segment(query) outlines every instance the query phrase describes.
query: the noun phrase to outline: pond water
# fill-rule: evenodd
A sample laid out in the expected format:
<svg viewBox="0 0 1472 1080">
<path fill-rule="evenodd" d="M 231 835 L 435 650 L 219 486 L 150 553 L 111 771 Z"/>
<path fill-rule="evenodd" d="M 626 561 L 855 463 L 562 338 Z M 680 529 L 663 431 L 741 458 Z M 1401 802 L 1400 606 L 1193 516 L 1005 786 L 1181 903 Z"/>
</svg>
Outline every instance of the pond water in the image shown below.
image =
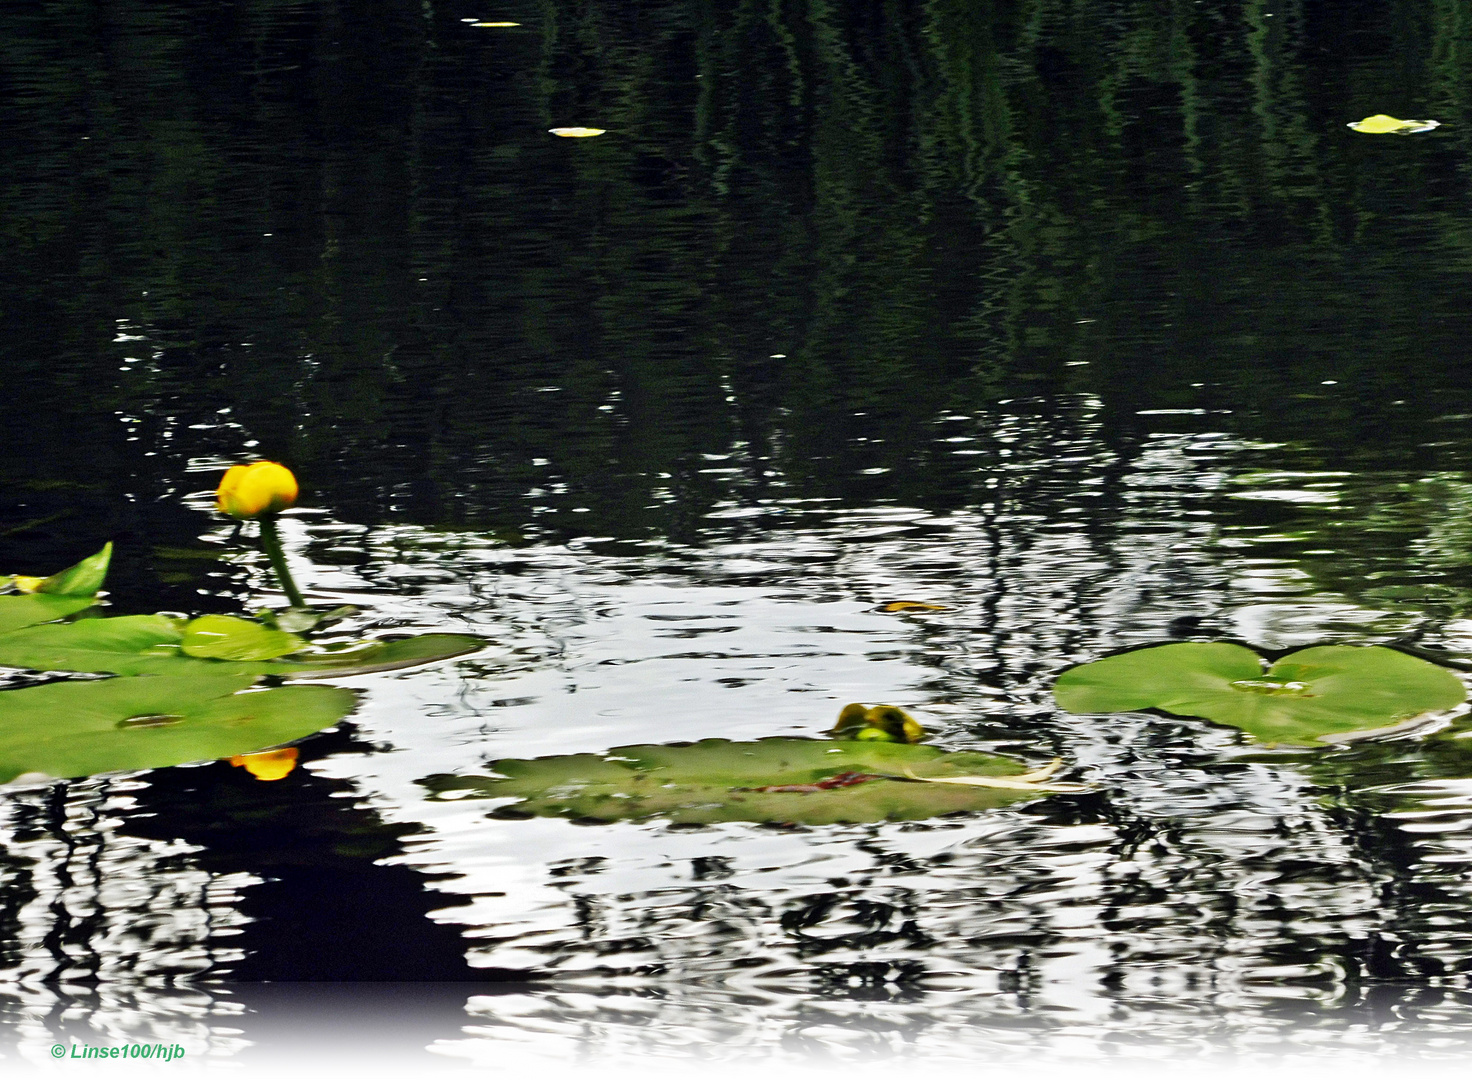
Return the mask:
<svg viewBox="0 0 1472 1080">
<path fill-rule="evenodd" d="M 0 1061 L 41 1063 L 56 1042 L 179 1041 L 195 1060 L 259 1064 L 308 1031 L 418 1064 L 526 1063 L 1195 1060 L 1460 1061 L 1472 1050 L 1472 724 L 1321 751 L 1267 750 L 1209 722 L 1141 713 L 1074 717 L 1053 705 L 1051 683 L 1065 667 L 1135 645 L 1227 638 L 1271 651 L 1318 643 L 1380 643 L 1472 666 L 1472 177 L 1472 17 L 1458 1 L 1159 0 L 878 3 L 248 0 L 217 4 L 14 4 L 0 24 L 1 262 L 0 557 L 8 570 L 48 573 L 114 540 L 113 611 L 244 612 L 281 602 L 263 556 L 210 510 L 221 468 L 256 455 L 291 463 L 307 491 L 282 533 L 310 600 L 358 604 L 361 633 L 471 632 L 489 644 L 462 660 L 339 681 L 363 694 L 349 720 L 300 744 L 300 767 L 272 783 L 220 762 L 14 789 L 0 796 Z M 797 827 L 508 819 L 480 800 L 431 798 L 430 777 L 484 773 L 491 761 L 698 739 L 820 735 L 848 701 L 903 705 L 945 746 L 1063 763 L 1092 790 L 927 821 Z M 1412 137 L 1360 135 L 1345 124 L 1379 112 L 1442 123 Z M 303 986 L 300 981 L 416 981 L 418 988 Z M 596 138 L 555 138 L 561 125 L 605 128 Z"/>
</svg>

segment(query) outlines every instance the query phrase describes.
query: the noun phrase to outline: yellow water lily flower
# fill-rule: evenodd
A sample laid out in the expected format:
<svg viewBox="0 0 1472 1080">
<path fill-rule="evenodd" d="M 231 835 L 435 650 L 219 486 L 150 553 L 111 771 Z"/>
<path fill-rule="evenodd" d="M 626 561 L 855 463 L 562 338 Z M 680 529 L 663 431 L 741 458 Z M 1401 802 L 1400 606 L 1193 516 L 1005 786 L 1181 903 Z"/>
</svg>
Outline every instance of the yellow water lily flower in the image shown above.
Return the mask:
<svg viewBox="0 0 1472 1080">
<path fill-rule="evenodd" d="M 878 741 L 904 743 L 917 743 L 927 735 L 924 728 L 907 713 L 898 707 L 880 704 L 869 708 L 856 702 L 843 707 L 836 723 L 829 733 L 836 738 L 863 741 Z"/>
<path fill-rule="evenodd" d="M 1347 123 L 1348 127 L 1361 133 L 1378 134 L 1408 134 L 1428 131 L 1440 126 L 1440 122 L 1433 120 L 1402 120 L 1383 114 L 1376 114 L 1363 120 Z"/>
<path fill-rule="evenodd" d="M 230 765 L 244 768 L 259 780 L 268 781 L 279 780 L 290 774 L 295 767 L 300 753 L 295 747 L 281 749 L 234 756 L 227 760 Z"/>
<path fill-rule="evenodd" d="M 246 465 L 234 465 L 224 475 L 217 491 L 217 504 L 220 511 L 238 519 L 254 519 L 278 513 L 295 505 L 298 495 L 298 484 L 290 470 L 277 462 L 261 461 Z"/>
</svg>

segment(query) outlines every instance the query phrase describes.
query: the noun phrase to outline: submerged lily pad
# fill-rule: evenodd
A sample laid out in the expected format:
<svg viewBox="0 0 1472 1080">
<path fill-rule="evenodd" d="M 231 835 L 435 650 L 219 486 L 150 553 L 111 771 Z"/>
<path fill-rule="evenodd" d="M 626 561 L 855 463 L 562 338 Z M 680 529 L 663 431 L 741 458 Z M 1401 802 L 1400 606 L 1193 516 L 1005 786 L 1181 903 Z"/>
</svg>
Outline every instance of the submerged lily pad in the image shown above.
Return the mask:
<svg viewBox="0 0 1472 1080">
<path fill-rule="evenodd" d="M 289 662 L 279 662 L 283 674 L 316 677 L 339 677 L 400 669 L 473 653 L 485 647 L 486 640 L 475 636 L 458 634 L 424 634 L 413 637 L 379 642 L 333 651 L 295 654 Z"/>
<path fill-rule="evenodd" d="M 254 676 L 147 676 L 64 682 L 0 692 L 0 784 L 27 773 L 66 778 L 116 771 L 154 768 L 246 754 L 305 737 L 338 722 L 352 710 L 357 696 L 350 690 L 320 686 L 300 686 L 239 693 L 254 681 Z"/>
<path fill-rule="evenodd" d="M 185 655 L 189 629 L 202 622 L 210 626 L 244 621 L 209 615 L 182 627 L 179 621 L 158 614 L 81 620 L 67 624 L 34 625 L 0 635 L 0 667 L 129 675 L 205 675 L 220 674 L 297 677 L 343 676 L 395 669 L 466 654 L 484 647 L 484 640 L 467 635 L 431 634 L 400 640 L 379 642 L 340 651 L 306 654 L 290 660 L 234 658 L 208 655 L 211 639 L 196 637 L 196 650 L 206 650 L 206 655 Z M 242 657 L 249 657 L 253 646 L 270 653 L 277 639 L 245 634 L 234 640 Z M 260 635 L 278 635 L 301 642 L 292 636 L 260 627 Z"/>
<path fill-rule="evenodd" d="M 693 744 L 622 746 L 603 753 L 493 761 L 494 776 L 439 776 L 423 781 L 437 797 L 518 800 L 500 812 L 608 821 L 661 817 L 677 823 L 709 823 L 734 821 L 821 824 L 921 819 L 959 811 L 986 810 L 1064 790 L 1080 790 L 1080 785 L 1049 785 L 1013 758 L 977 752 L 948 753 L 935 747 L 892 743 L 775 738 L 749 742 L 708 739 Z"/>
<path fill-rule="evenodd" d="M 1266 744 L 1316 746 L 1411 723 L 1428 714 L 1452 708 L 1466 700 L 1465 687 L 1453 673 L 1436 665 L 1385 647 L 1325 646 L 1296 651 L 1267 667 L 1260 655 L 1242 646 L 1223 643 L 1181 643 L 1137 650 L 1076 667 L 1060 675 L 1053 691 L 1059 706 L 1072 713 L 1102 713 L 1156 709 L 1176 715 L 1200 717 L 1237 727 Z"/>
</svg>

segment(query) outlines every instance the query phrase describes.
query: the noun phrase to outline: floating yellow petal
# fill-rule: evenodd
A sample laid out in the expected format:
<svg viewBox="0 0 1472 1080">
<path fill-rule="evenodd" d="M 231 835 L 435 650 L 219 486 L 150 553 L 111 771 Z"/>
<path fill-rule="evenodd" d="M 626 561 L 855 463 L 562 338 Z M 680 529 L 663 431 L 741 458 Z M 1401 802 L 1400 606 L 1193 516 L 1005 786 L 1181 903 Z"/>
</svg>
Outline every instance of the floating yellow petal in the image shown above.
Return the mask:
<svg viewBox="0 0 1472 1080">
<path fill-rule="evenodd" d="M 230 765 L 244 768 L 259 780 L 270 781 L 282 779 L 294 770 L 300 752 L 294 746 L 289 748 L 235 756 L 227 760 Z"/>
<path fill-rule="evenodd" d="M 220 511 L 238 519 L 252 519 L 279 512 L 294 506 L 299 493 L 295 476 L 284 466 L 274 462 L 261 461 L 246 465 L 236 465 L 227 470 L 217 490 L 217 504 Z"/>
<path fill-rule="evenodd" d="M 521 25 L 519 22 L 500 21 L 479 21 L 471 24 L 472 26 L 483 28 L 500 28 L 517 27 Z"/>
<path fill-rule="evenodd" d="M 1402 120 L 1383 114 L 1377 114 L 1360 121 L 1350 122 L 1347 126 L 1361 133 L 1378 134 L 1408 134 L 1428 131 L 1440 126 L 1440 122 L 1433 120 Z"/>
<path fill-rule="evenodd" d="M 583 138 L 597 136 L 605 133 L 606 129 L 600 129 L 584 127 L 563 127 L 550 129 L 550 133 L 556 136 L 566 138 Z"/>
<path fill-rule="evenodd" d="M 939 611 L 948 610 L 945 606 L 926 602 L 912 601 L 897 601 L 883 604 L 879 610 L 888 613 L 895 613 L 911 611 Z"/>
</svg>

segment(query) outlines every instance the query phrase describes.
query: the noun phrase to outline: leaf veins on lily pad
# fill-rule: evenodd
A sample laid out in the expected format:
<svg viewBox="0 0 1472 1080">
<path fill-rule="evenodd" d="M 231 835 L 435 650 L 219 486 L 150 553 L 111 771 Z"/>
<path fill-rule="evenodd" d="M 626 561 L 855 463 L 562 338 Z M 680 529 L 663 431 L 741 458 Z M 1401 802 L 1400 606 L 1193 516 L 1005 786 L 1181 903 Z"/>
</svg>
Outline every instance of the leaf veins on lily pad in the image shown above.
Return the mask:
<svg viewBox="0 0 1472 1080">
<path fill-rule="evenodd" d="M 977 752 L 946 752 L 935 747 L 892 743 L 775 738 L 746 742 L 710 739 L 690 744 L 625 746 L 602 753 L 495 761 L 490 776 L 438 776 L 422 781 L 436 797 L 506 799 L 497 813 L 512 816 L 543 816 L 606 821 L 663 818 L 676 823 L 762 822 L 812 825 L 922 819 L 955 812 L 986 810 L 1060 791 L 1082 791 L 1082 785 L 1047 783 L 1056 766 L 1032 774 L 1015 758 Z"/>
<path fill-rule="evenodd" d="M 1319 746 L 1414 724 L 1429 715 L 1456 707 L 1466 699 L 1465 686 L 1450 670 L 1385 647 L 1323 646 L 1296 651 L 1271 664 L 1247 647 L 1226 643 L 1180 643 L 1136 650 L 1072 668 L 1059 677 L 1053 691 L 1059 706 L 1072 713 L 1104 713 L 1156 709 L 1173 715 L 1199 717 L 1238 728 L 1268 745 Z"/>
</svg>

